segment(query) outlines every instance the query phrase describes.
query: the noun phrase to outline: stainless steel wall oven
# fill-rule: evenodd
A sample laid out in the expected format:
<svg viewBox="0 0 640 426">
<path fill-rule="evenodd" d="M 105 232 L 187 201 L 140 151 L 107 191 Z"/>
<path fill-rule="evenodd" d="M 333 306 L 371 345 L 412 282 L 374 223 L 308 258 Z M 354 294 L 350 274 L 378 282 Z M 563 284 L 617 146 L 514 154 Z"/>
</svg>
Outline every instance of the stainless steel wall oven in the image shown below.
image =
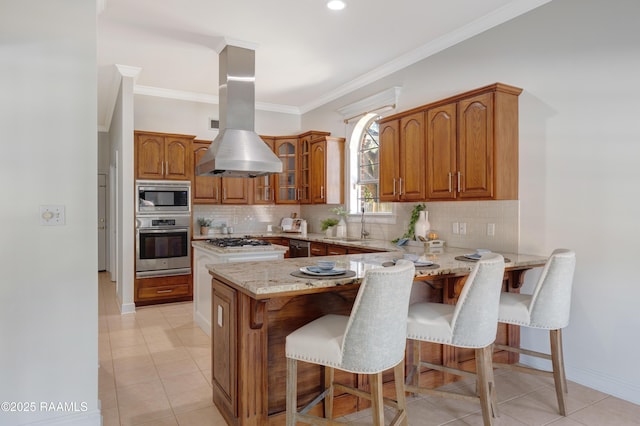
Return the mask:
<svg viewBox="0 0 640 426">
<path fill-rule="evenodd" d="M 191 274 L 191 238 L 190 231 L 191 215 L 159 215 L 157 216 L 138 216 L 136 220 L 136 278 Z"/>
</svg>

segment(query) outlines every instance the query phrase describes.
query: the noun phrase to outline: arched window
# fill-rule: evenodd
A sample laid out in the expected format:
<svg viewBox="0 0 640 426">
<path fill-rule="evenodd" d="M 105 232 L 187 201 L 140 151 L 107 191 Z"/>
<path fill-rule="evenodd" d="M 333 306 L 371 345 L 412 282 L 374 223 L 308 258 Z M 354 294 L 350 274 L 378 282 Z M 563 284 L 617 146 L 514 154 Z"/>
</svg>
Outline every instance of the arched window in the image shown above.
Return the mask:
<svg viewBox="0 0 640 426">
<path fill-rule="evenodd" d="M 353 131 L 351 145 L 351 174 L 353 183 L 350 200 L 351 213 L 361 213 L 363 208 L 366 213 L 392 213 L 392 203 L 380 203 L 379 198 L 379 143 L 378 122 L 379 116 L 374 114 L 368 114 L 359 120 Z"/>
</svg>

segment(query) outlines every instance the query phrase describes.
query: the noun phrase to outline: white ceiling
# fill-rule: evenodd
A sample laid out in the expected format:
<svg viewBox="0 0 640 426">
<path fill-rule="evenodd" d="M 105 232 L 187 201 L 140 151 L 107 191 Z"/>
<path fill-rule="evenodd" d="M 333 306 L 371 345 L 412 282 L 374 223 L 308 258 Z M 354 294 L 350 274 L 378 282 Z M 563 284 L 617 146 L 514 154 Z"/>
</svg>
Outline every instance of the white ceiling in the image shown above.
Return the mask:
<svg viewBox="0 0 640 426">
<path fill-rule="evenodd" d="M 134 92 L 173 98 L 217 103 L 218 81 L 218 49 L 225 39 L 246 42 L 256 49 L 256 102 L 259 109 L 297 113 L 304 113 L 406 66 L 550 1 L 546 0 L 346 0 L 347 8 L 338 12 L 327 9 L 324 0 L 99 0 L 98 27 L 98 124 L 101 129 L 108 127 L 118 82 L 116 64 L 139 69 Z"/>
</svg>

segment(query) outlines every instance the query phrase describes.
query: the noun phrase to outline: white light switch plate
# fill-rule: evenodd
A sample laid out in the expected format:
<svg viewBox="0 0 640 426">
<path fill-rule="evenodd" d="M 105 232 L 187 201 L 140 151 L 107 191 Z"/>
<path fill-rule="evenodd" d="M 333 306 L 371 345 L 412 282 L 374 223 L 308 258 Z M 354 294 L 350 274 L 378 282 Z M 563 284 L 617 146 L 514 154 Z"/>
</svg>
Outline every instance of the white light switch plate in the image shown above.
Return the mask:
<svg viewBox="0 0 640 426">
<path fill-rule="evenodd" d="M 65 224 L 65 205 L 41 205 L 40 208 L 40 224 L 46 226 L 60 226 Z"/>
</svg>

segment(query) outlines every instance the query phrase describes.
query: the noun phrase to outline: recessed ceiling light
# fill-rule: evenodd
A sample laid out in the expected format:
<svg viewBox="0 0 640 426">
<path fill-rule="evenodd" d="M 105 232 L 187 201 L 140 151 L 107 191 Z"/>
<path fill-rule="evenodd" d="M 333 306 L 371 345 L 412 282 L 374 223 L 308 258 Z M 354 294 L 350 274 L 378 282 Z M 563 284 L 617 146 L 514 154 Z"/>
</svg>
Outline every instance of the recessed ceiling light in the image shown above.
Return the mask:
<svg viewBox="0 0 640 426">
<path fill-rule="evenodd" d="M 329 0 L 327 3 L 327 7 L 332 10 L 341 10 L 345 8 L 346 7 L 346 3 L 344 1 L 340 0 Z"/>
</svg>

